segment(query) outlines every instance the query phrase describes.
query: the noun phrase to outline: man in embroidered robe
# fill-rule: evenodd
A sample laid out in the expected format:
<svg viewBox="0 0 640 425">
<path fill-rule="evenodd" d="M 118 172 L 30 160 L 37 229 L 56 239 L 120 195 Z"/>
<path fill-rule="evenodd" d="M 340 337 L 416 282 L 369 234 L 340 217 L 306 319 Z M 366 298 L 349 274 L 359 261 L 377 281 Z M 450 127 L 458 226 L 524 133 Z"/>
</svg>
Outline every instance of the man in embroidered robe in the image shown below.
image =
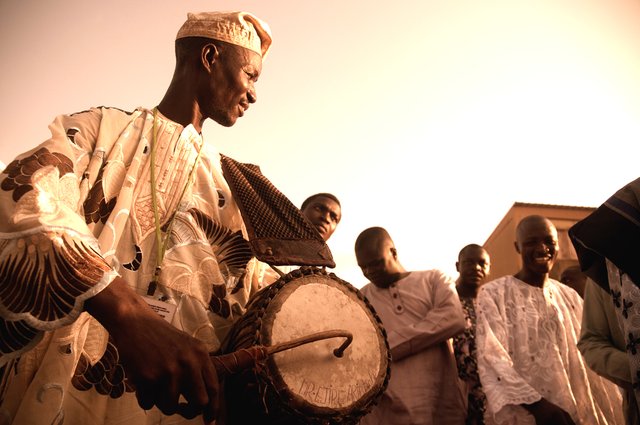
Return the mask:
<svg viewBox="0 0 640 425">
<path fill-rule="evenodd" d="M 548 277 L 559 250 L 557 232 L 552 222 L 543 216 L 533 215 L 525 218 L 517 225 L 515 247 L 521 258 L 522 267 L 515 275 L 502 277 L 482 285 L 477 300 L 477 339 L 479 375 L 487 398 L 488 417 L 499 424 L 622 425 L 621 397 L 616 387 L 589 369 L 577 348 L 582 312 L 582 300 L 575 290 Z"/>
<path fill-rule="evenodd" d="M 613 308 L 624 338 L 621 345 L 625 350 L 632 387 L 626 385 L 625 398 L 627 420 L 629 424 L 637 423 L 640 415 L 640 325 L 638 318 L 640 314 L 640 239 L 640 177 L 630 182 L 618 190 L 591 214 L 574 225 L 569 231 L 569 235 L 576 250 L 581 268 L 585 274 L 603 290 L 609 306 Z M 590 318 L 592 325 L 598 321 L 598 315 L 594 312 L 595 317 Z M 609 369 L 614 363 L 612 356 L 605 354 L 605 358 L 611 358 Z M 590 360 L 596 365 L 593 352 Z M 614 375 L 622 377 L 619 372 Z M 601 326 L 600 331 L 605 327 Z"/>
<path fill-rule="evenodd" d="M 219 153 L 201 138 L 202 123 L 209 118 L 224 126 L 232 126 L 256 100 L 255 85 L 271 42 L 268 26 L 255 16 L 244 12 L 222 13 L 190 14 L 175 38 L 176 66 L 169 88 L 156 108 L 128 112 L 104 107 L 57 117 L 50 126 L 52 138 L 11 162 L 0 176 L 0 309 L 2 313 L 0 340 L 0 361 L 4 372 L 1 391 L 0 422 L 22 424 L 108 424 L 209 423 L 216 417 L 219 408 L 218 379 L 208 354 L 217 350 L 232 323 L 243 313 L 257 262 L 252 256 L 241 215 L 221 171 Z"/>
<path fill-rule="evenodd" d="M 400 264 L 397 251 L 391 238 L 384 228 L 373 227 L 362 231 L 355 243 L 355 251 L 358 263 L 364 275 L 370 282 L 361 289 L 378 314 L 387 333 L 392 358 L 391 375 L 387 388 L 378 405 L 360 421 L 364 425 L 463 425 L 466 414 L 465 394 L 458 376 L 451 341 L 452 337 L 464 330 L 466 324 L 463 312 L 451 279 L 438 270 L 418 271 L 408 271 Z"/>
<path fill-rule="evenodd" d="M 460 250 L 456 266 L 459 276 L 456 282 L 456 288 L 467 322 L 467 327 L 464 331 L 453 338 L 453 343 L 458 369 L 459 376 L 467 385 L 467 399 L 468 407 L 465 425 L 483 425 L 486 406 L 486 400 L 479 377 L 477 367 L 476 322 L 476 311 L 475 304 L 478 291 L 487 279 L 490 268 L 490 256 L 483 247 L 476 244 L 469 244 Z"/>
</svg>

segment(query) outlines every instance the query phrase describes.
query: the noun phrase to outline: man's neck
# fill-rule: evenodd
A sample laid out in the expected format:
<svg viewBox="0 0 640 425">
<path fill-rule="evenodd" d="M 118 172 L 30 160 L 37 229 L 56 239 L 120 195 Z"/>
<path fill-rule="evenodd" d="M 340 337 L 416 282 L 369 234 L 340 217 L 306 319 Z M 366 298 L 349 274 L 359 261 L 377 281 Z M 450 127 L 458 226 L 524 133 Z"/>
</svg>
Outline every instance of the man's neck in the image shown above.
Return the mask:
<svg viewBox="0 0 640 425">
<path fill-rule="evenodd" d="M 404 270 L 401 272 L 399 272 L 393 275 L 388 281 L 384 282 L 372 282 L 377 287 L 385 289 L 395 285 L 401 280 L 408 276 L 411 272 L 409 271 Z"/>
<path fill-rule="evenodd" d="M 535 273 L 525 270 L 521 270 L 513 276 L 518 279 L 532 286 L 539 287 L 543 287 L 546 282 L 548 281 L 549 277 L 548 273 L 541 274 Z"/>
<path fill-rule="evenodd" d="M 479 286 L 475 284 L 471 284 L 458 281 L 456 284 L 456 289 L 460 297 L 469 298 L 476 298 L 479 290 Z"/>
<path fill-rule="evenodd" d="M 401 280 L 407 277 L 407 276 L 412 272 L 404 270 L 402 272 L 398 273 L 397 278 L 395 281 L 396 283 Z"/>
<path fill-rule="evenodd" d="M 163 98 L 158 105 L 158 110 L 167 118 L 185 127 L 191 124 L 199 134 L 202 130 L 202 125 L 204 120 L 194 97 L 188 83 L 183 84 L 178 76 L 175 75 Z"/>
<path fill-rule="evenodd" d="M 187 105 L 183 107 L 178 106 L 174 103 L 167 102 L 164 98 L 158 105 L 158 111 L 167 118 L 185 127 L 186 127 L 191 123 L 195 129 L 199 134 L 202 130 L 202 120 L 196 117 L 197 114 L 193 111 L 194 107 Z"/>
</svg>

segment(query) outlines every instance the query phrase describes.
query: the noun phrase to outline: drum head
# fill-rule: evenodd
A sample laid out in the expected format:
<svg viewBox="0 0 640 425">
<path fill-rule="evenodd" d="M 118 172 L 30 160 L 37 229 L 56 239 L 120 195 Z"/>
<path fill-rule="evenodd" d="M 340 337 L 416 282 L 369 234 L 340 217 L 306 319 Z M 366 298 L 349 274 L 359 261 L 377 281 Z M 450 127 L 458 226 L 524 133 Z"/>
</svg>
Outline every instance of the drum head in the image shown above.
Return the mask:
<svg viewBox="0 0 640 425">
<path fill-rule="evenodd" d="M 342 338 L 325 339 L 275 354 L 266 362 L 279 392 L 284 390 L 288 397 L 288 402 L 296 404 L 298 409 L 312 408 L 314 412 L 329 410 L 347 411 L 360 407 L 360 401 L 378 390 L 387 370 L 387 356 L 384 339 L 380 338 L 379 326 L 364 304 L 351 291 L 328 276 L 310 275 L 290 282 L 279 292 L 267 309 L 265 324 L 262 328 L 263 345 L 274 345 L 317 332 L 332 330 L 346 330 L 352 333 L 354 339 L 341 357 L 336 357 L 333 352 L 343 342 Z"/>
</svg>

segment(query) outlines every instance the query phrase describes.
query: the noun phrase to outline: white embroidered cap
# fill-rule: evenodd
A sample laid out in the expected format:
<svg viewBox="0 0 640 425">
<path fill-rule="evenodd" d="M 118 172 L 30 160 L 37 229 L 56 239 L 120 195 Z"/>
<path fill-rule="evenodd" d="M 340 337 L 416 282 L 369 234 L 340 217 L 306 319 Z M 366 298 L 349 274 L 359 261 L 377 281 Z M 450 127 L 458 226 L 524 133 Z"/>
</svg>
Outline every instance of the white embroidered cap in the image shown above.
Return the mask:
<svg viewBox="0 0 640 425">
<path fill-rule="evenodd" d="M 176 39 L 187 37 L 204 37 L 222 41 L 241 46 L 258 53 L 264 58 L 271 44 L 271 32 L 268 24 L 252 14 L 245 12 L 205 12 L 201 13 L 188 13 L 188 17 L 177 33 Z"/>
</svg>

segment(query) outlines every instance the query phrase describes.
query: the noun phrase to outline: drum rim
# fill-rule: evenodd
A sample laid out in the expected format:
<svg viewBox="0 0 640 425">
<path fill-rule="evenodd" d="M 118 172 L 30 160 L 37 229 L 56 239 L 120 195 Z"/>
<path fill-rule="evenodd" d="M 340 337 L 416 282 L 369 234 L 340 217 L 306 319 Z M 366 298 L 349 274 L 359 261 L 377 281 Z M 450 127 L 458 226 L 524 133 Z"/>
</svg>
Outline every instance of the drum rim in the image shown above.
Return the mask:
<svg viewBox="0 0 640 425">
<path fill-rule="evenodd" d="M 340 290 L 344 293 L 354 295 L 370 313 L 369 318 L 379 336 L 381 352 L 380 367 L 376 381 L 382 378 L 382 382 L 377 389 L 375 385 L 365 393 L 360 398 L 349 405 L 338 409 L 313 405 L 301 397 L 289 390 L 281 376 L 273 358 L 266 359 L 264 366 L 258 369 L 256 374 L 262 391 L 266 391 L 267 386 L 279 401 L 282 409 L 302 418 L 307 418 L 310 411 L 319 418 L 327 419 L 344 418 L 358 418 L 363 416 L 371 410 L 377 403 L 387 387 L 390 376 L 391 355 L 386 333 L 381 321 L 374 308 L 360 291 L 352 285 L 332 273 L 327 273 L 326 270 L 315 267 L 303 267 L 282 277 L 277 281 L 263 290 L 270 290 L 263 302 L 268 305 L 262 309 L 259 318 L 261 325 L 256 328 L 256 345 L 266 345 L 271 344 L 271 340 L 262 334 L 264 317 L 272 300 L 282 293 L 282 288 L 290 282 L 298 283 L 304 278 L 315 276 L 322 276 L 327 278 L 332 282 L 332 286 Z M 306 282 L 297 286 L 305 285 L 313 282 Z M 287 296 L 296 291 L 292 290 Z"/>
<path fill-rule="evenodd" d="M 321 268 L 310 266 L 304 266 L 283 276 L 275 282 L 255 293 L 247 304 L 245 315 L 234 324 L 225 341 L 221 353 L 228 353 L 240 348 L 266 344 L 261 335 L 262 324 L 268 306 L 287 283 L 307 276 L 322 275 L 331 279 L 336 285 L 340 284 L 345 294 L 352 293 L 371 314 L 372 321 L 381 339 L 381 346 L 384 350 L 380 357 L 381 364 L 379 375 L 384 375 L 382 383 L 376 391 L 375 386 L 347 408 L 332 408 L 312 405 L 301 398 L 302 403 L 296 403 L 288 396 L 292 393 L 287 387 L 285 391 L 279 391 L 272 378 L 268 373 L 270 359 L 257 364 L 255 369 L 242 374 L 245 378 L 238 376 L 238 382 L 233 376 L 226 378 L 236 383 L 247 382 L 255 384 L 257 393 L 243 394 L 263 406 L 258 413 L 265 423 L 302 424 L 353 424 L 368 413 L 380 400 L 387 388 L 391 374 L 391 353 L 386 331 L 379 316 L 367 298 L 356 287 Z M 227 400 L 230 408 L 229 413 L 244 410 L 242 400 Z M 281 414 L 285 419 L 270 422 L 268 418 L 278 418 Z M 242 381 L 249 376 L 254 376 L 250 381 Z M 243 388 L 232 383 L 233 388 Z M 278 372 L 273 376 L 279 376 Z"/>
</svg>

